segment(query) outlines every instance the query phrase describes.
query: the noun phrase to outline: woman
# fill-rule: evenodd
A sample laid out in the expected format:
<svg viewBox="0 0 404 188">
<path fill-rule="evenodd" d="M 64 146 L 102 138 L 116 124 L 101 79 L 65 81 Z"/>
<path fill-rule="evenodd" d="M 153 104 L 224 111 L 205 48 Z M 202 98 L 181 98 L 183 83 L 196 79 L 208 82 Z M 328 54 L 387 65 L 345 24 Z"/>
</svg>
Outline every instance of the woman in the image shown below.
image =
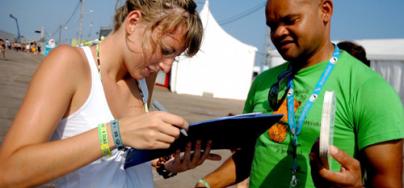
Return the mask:
<svg viewBox="0 0 404 188">
<path fill-rule="evenodd" d="M 147 103 L 150 99 L 143 100 L 152 90 L 156 75 L 159 70 L 166 72 L 170 70 L 175 57 L 183 52 L 192 57 L 199 49 L 202 36 L 202 26 L 196 10 L 196 4 L 191 0 L 129 0 L 116 12 L 114 31 L 97 46 L 78 48 L 61 46 L 53 50 L 43 61 L 34 76 L 22 105 L 3 143 L 0 153 L 0 187 L 27 187 L 50 182 L 57 187 L 153 187 L 150 162 L 123 170 L 122 165 L 125 159 L 123 148 L 127 146 L 139 149 L 158 149 L 167 148 L 180 135 L 180 129 L 187 129 L 188 125 L 184 118 L 164 112 L 147 112 Z M 174 173 L 192 168 L 202 163 L 209 155 L 210 147 L 206 146 L 204 154 L 197 150 L 192 157 L 188 149 L 180 160 L 179 152 L 175 153 L 176 160 L 158 161 L 159 167 L 165 167 L 164 172 Z M 142 83 L 147 83 L 149 90 L 139 88 Z"/>
</svg>

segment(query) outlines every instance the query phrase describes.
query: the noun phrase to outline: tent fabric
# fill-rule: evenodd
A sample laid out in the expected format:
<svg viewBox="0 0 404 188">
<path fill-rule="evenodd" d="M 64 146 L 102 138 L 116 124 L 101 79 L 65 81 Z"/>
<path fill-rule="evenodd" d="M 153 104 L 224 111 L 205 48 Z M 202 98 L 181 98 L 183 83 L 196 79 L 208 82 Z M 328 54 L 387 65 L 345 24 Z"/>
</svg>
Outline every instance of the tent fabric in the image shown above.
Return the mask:
<svg viewBox="0 0 404 188">
<path fill-rule="evenodd" d="M 243 100 L 247 97 L 248 91 L 252 81 L 253 70 L 257 48 L 243 43 L 233 37 L 224 31 L 214 18 L 209 9 L 209 2 L 207 0 L 199 14 L 204 28 L 204 34 L 200 51 L 194 57 L 190 58 L 181 55 L 178 60 L 173 65 L 171 75 L 170 85 L 172 91 L 180 94 L 203 95 L 211 96 L 217 98 L 236 99 Z"/>
<path fill-rule="evenodd" d="M 365 39 L 363 40 L 354 40 L 354 42 L 364 47 L 366 51 L 368 59 L 373 60 L 404 60 L 404 39 Z"/>
<path fill-rule="evenodd" d="M 391 85 L 397 92 L 400 95 L 401 101 L 404 105 L 404 60 L 371 60 L 371 65 L 373 69 L 382 75 L 384 79 L 390 83 Z"/>
</svg>

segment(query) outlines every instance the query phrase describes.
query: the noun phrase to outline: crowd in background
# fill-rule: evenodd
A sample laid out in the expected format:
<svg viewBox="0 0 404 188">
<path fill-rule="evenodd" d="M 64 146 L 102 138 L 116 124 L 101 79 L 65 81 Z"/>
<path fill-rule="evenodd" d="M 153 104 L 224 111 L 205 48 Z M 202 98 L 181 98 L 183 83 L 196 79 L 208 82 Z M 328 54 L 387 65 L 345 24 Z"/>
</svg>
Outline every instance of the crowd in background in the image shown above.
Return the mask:
<svg viewBox="0 0 404 188">
<path fill-rule="evenodd" d="M 41 50 L 41 45 L 35 41 L 29 42 L 12 42 L 7 39 L 0 39 L 2 41 L 3 41 L 4 45 L 3 47 L 9 50 L 13 50 L 26 52 L 35 54 L 39 54 L 40 53 L 42 49 Z"/>
</svg>

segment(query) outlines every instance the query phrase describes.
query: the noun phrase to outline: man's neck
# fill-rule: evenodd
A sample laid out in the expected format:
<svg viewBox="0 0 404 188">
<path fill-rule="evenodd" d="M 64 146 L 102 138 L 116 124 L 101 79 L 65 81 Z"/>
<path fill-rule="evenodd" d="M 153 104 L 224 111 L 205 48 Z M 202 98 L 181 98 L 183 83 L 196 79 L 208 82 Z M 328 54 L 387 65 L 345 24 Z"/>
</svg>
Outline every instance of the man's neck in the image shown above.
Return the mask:
<svg viewBox="0 0 404 188">
<path fill-rule="evenodd" d="M 313 65 L 317 64 L 330 59 L 333 53 L 334 49 L 334 47 L 332 43 L 330 42 L 328 43 L 327 43 L 311 54 L 307 55 L 309 56 L 296 61 L 295 65 L 298 67 L 295 67 L 299 70 L 303 68 L 309 67 Z"/>
</svg>

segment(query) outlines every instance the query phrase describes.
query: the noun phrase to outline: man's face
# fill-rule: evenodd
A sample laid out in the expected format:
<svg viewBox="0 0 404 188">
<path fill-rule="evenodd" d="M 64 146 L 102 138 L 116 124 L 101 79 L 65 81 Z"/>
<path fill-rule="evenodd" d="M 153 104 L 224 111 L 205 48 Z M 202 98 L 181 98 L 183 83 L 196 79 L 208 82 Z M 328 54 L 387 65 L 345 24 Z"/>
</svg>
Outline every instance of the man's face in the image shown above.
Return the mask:
<svg viewBox="0 0 404 188">
<path fill-rule="evenodd" d="M 291 61 L 307 60 L 324 41 L 325 26 L 321 17 L 320 0 L 268 0 L 266 11 L 266 20 L 267 24 L 270 28 L 270 33 L 271 39 L 277 49 L 284 59 Z"/>
</svg>

